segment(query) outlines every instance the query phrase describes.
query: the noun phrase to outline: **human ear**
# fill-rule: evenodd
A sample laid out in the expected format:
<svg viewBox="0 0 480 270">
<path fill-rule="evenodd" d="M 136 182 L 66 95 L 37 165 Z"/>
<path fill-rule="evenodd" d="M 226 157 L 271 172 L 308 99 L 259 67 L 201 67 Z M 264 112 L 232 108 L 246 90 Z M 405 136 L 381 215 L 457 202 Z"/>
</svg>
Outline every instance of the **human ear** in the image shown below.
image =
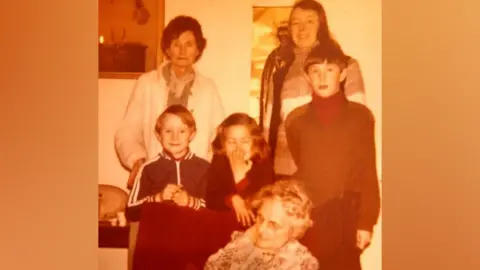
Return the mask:
<svg viewBox="0 0 480 270">
<path fill-rule="evenodd" d="M 343 68 L 341 71 L 340 76 L 340 81 L 342 82 L 346 79 L 347 75 L 347 68 Z"/>
<path fill-rule="evenodd" d="M 161 136 L 159 132 L 155 131 L 155 133 L 157 140 L 161 142 L 162 140 Z"/>
<path fill-rule="evenodd" d="M 303 74 L 305 78 L 309 85 L 313 84 L 312 83 L 310 76 L 308 72 L 308 70 L 303 73 Z"/>
<path fill-rule="evenodd" d="M 195 139 L 196 131 L 193 131 L 190 136 L 189 139 L 190 142 L 193 141 L 194 137 Z"/>
</svg>

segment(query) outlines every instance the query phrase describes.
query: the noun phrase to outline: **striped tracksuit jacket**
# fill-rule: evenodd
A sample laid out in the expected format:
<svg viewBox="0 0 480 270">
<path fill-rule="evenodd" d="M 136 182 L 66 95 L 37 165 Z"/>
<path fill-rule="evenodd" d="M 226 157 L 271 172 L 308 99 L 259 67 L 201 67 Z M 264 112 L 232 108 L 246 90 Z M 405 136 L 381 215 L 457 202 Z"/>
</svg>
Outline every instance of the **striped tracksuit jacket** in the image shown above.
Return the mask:
<svg viewBox="0 0 480 270">
<path fill-rule="evenodd" d="M 209 167 L 209 162 L 201 158 L 190 152 L 181 159 L 176 160 L 166 153 L 161 152 L 158 156 L 146 162 L 141 168 L 138 173 L 128 199 L 126 211 L 125 210 L 126 218 L 130 221 L 139 221 L 141 216 L 141 206 L 146 202 L 154 202 L 155 195 L 160 192 L 169 184 L 182 185 L 186 192 L 191 196 L 194 201 L 193 207 L 198 209 L 205 206 L 204 197 L 206 182 L 206 173 Z"/>
</svg>

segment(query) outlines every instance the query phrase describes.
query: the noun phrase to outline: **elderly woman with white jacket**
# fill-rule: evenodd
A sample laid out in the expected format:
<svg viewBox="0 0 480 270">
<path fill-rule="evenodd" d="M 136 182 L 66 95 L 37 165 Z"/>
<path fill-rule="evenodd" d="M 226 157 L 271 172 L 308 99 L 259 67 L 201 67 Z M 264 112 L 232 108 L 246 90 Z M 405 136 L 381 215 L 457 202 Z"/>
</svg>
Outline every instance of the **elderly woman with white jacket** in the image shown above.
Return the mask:
<svg viewBox="0 0 480 270">
<path fill-rule="evenodd" d="M 179 104 L 188 108 L 195 117 L 197 129 L 195 137 L 190 145 L 191 151 L 201 158 L 210 160 L 210 144 L 216 133 L 216 128 L 224 118 L 224 109 L 215 84 L 212 79 L 204 76 L 193 66 L 200 58 L 206 46 L 206 40 L 203 35 L 201 26 L 197 20 L 188 16 L 178 16 L 170 21 L 163 31 L 161 43 L 162 52 L 168 61 L 160 65 L 157 69 L 144 74 L 139 77 L 134 87 L 123 118 L 115 135 L 115 147 L 122 164 L 131 171 L 130 177 L 127 186 L 129 190 L 133 184 L 133 180 L 140 167 L 148 160 L 154 158 L 162 150 L 154 130 L 157 117 L 170 105 Z M 129 256 L 129 270 L 131 266 L 138 224 L 131 224 Z"/>
<path fill-rule="evenodd" d="M 186 16 L 178 16 L 170 21 L 164 30 L 162 35 L 161 48 L 168 61 L 162 64 L 156 69 L 140 76 L 137 81 L 132 92 L 124 117 L 115 135 L 115 147 L 121 162 L 124 166 L 133 171 L 146 161 L 157 155 L 161 150 L 161 146 L 156 137 L 154 129 L 157 117 L 169 106 L 175 104 L 181 104 L 188 108 L 193 114 L 197 123 L 197 133 L 191 144 L 191 150 L 198 156 L 205 159 L 209 159 L 209 145 L 215 134 L 215 129 L 225 117 L 222 103 L 213 80 L 202 75 L 193 65 L 201 56 L 206 46 L 206 40 L 203 36 L 201 26 L 196 19 Z"/>
</svg>

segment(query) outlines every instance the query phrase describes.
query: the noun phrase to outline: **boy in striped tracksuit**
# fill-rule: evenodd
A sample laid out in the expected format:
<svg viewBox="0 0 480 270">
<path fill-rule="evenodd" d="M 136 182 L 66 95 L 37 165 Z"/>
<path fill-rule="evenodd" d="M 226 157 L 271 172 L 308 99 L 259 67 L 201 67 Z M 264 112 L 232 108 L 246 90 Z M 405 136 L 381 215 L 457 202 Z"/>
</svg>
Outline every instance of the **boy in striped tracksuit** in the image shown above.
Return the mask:
<svg viewBox="0 0 480 270">
<path fill-rule="evenodd" d="M 196 126 L 194 118 L 188 109 L 180 105 L 173 105 L 169 107 L 158 117 L 155 129 L 163 150 L 157 157 L 147 162 L 140 168 L 129 196 L 125 215 L 129 221 L 139 221 L 141 217 L 141 206 L 146 202 L 171 202 L 181 206 L 197 209 L 205 206 L 204 198 L 205 182 L 206 178 L 204 176 L 209 166 L 209 162 L 203 159 L 198 157 L 189 150 L 189 145 L 195 136 Z"/>
</svg>

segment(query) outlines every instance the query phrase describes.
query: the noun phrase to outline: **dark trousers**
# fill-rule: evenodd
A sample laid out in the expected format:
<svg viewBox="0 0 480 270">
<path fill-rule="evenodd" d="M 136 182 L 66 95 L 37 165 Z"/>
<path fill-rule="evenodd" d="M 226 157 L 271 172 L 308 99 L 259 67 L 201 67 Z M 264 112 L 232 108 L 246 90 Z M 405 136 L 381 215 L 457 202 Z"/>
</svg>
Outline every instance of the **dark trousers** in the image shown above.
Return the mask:
<svg viewBox="0 0 480 270">
<path fill-rule="evenodd" d="M 360 258 L 361 252 L 356 246 L 356 236 L 357 228 L 356 224 L 358 212 L 358 195 L 355 193 L 347 192 L 340 196 L 327 202 L 316 208 L 312 213 L 313 226 L 307 231 L 301 241 L 319 261 L 320 269 L 325 270 L 361 270 Z"/>
</svg>

